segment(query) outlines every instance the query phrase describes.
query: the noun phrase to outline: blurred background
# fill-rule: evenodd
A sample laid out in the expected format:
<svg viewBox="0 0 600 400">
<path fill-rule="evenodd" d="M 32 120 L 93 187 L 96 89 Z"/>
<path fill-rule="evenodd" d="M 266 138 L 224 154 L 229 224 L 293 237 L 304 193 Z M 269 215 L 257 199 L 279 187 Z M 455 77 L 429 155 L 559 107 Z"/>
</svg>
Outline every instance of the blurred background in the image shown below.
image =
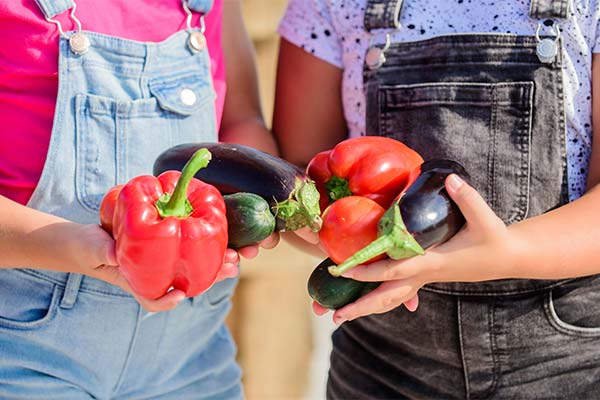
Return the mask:
<svg viewBox="0 0 600 400">
<path fill-rule="evenodd" d="M 238 358 L 243 371 L 243 381 L 247 400 L 282 399 L 318 400 L 325 398 L 325 388 L 329 363 L 330 335 L 334 328 L 330 315 L 319 317 L 314 316 L 306 287 L 308 277 L 320 260 L 299 251 L 282 241 L 276 249 L 267 251 L 263 250 L 256 259 L 243 261 L 241 268 L 241 278 L 233 299 L 233 309 L 227 321 L 238 347 Z M 279 21 L 285 10 L 287 0 L 243 0 L 243 10 L 246 27 L 255 47 L 262 103 L 266 123 L 270 123 L 272 114 L 279 37 L 276 31 Z"/>
</svg>

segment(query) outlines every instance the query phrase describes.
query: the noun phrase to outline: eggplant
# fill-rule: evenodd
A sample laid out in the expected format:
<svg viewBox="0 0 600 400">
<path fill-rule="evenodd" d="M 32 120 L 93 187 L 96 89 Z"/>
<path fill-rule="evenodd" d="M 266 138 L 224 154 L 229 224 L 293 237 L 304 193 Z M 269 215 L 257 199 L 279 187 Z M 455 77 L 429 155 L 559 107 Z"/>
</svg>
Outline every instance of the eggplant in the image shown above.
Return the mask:
<svg viewBox="0 0 600 400">
<path fill-rule="evenodd" d="M 200 142 L 177 145 L 166 150 L 155 160 L 153 170 L 154 176 L 169 170 L 181 170 L 194 152 L 201 148 L 207 148 L 212 156 L 209 165 L 198 172 L 194 177 L 214 186 L 224 195 L 242 192 L 253 193 L 260 196 L 268 202 L 277 221 L 277 230 L 292 231 L 307 226 L 317 232 L 321 226 L 319 202 L 319 194 L 313 181 L 298 167 L 282 159 L 253 148 L 237 144 Z"/>
<path fill-rule="evenodd" d="M 464 167 L 457 162 L 445 159 L 435 159 L 423 163 L 420 168 L 420 172 L 417 178 L 409 187 L 399 201 L 400 213 L 408 231 L 423 249 L 445 242 L 460 230 L 465 225 L 465 218 L 456 204 L 450 197 L 445 188 L 445 180 L 447 176 L 453 173 L 458 175 L 467 182 L 471 179 Z"/>
<path fill-rule="evenodd" d="M 326 258 L 314 269 L 309 278 L 307 285 L 308 292 L 311 298 L 324 307 L 331 309 L 337 309 L 358 299 L 373 290 L 380 285 L 380 282 L 367 282 L 357 281 L 349 278 L 332 276 L 328 271 L 329 267 L 336 264 L 330 258 Z"/>
<path fill-rule="evenodd" d="M 379 222 L 377 239 L 337 266 L 329 266 L 329 272 L 335 276 L 339 276 L 350 269 L 378 255 L 386 253 L 391 259 L 402 259 L 425 253 L 424 249 L 445 242 L 458 232 L 465 224 L 465 218 L 456 204 L 450 197 L 445 188 L 445 180 L 447 176 L 453 173 L 458 175 L 463 179 L 468 182 L 470 178 L 464 167 L 455 161 L 443 159 L 436 159 L 422 163 L 416 179 L 392 206 L 388 209 Z"/>
</svg>

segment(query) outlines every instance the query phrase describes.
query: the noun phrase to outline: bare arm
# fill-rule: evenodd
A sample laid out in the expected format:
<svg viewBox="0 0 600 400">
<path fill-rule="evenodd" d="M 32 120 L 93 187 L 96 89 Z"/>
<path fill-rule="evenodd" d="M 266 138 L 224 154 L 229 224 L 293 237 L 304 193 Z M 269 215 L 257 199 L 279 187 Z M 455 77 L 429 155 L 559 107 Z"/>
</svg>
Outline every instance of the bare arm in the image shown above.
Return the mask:
<svg viewBox="0 0 600 400">
<path fill-rule="evenodd" d="M 313 156 L 321 151 L 333 148 L 336 144 L 347 137 L 347 129 L 343 113 L 341 93 L 342 70 L 315 57 L 282 38 L 280 45 L 277 73 L 275 104 L 273 116 L 273 130 L 283 158 L 303 168 L 305 167 Z M 306 229 L 290 234 L 284 234 L 284 238 L 295 247 L 317 257 L 326 257 L 325 253 L 316 245 L 318 239 L 315 234 Z"/>
<path fill-rule="evenodd" d="M 241 0 L 229 0 L 223 2 L 223 45 L 226 67 L 227 94 L 225 100 L 223 117 L 219 134 L 220 141 L 242 144 L 273 154 L 277 154 L 277 147 L 273 137 L 265 125 L 260 104 L 254 50 L 245 28 L 241 12 Z"/>
<path fill-rule="evenodd" d="M 527 243 L 532 242 L 531 238 L 544 238 L 544 240 L 535 241 L 521 250 L 524 262 L 537 272 L 533 277 L 540 277 L 559 278 L 600 273 L 600 247 L 597 242 L 600 237 L 600 182 L 600 54 L 595 54 L 593 60 L 592 82 L 593 90 L 593 145 L 587 184 L 588 188 L 587 193 L 579 199 L 556 210 L 546 214 L 523 222 L 512 227 L 518 242 Z"/>
<path fill-rule="evenodd" d="M 41 212 L 27 207 L 0 196 L 0 267 L 27 267 L 77 272 L 87 268 L 94 268 L 101 264 L 110 263 L 115 264 L 113 254 L 113 240 L 98 226 L 77 224 L 59 217 Z"/>
<path fill-rule="evenodd" d="M 347 137 L 347 128 L 343 113 L 341 92 L 342 70 L 313 56 L 282 38 L 280 45 L 273 124 L 273 131 L 278 142 L 282 157 L 295 164 L 304 167 L 316 153 L 329 149 Z"/>
<path fill-rule="evenodd" d="M 595 54 L 593 59 L 592 80 L 592 84 L 593 90 L 592 94 L 593 110 L 593 124 L 594 130 L 593 137 L 593 141 L 596 145 L 592 147 L 592 150 L 587 185 L 588 189 L 590 189 L 600 182 L 600 145 L 598 145 L 600 142 L 600 54 Z"/>
</svg>

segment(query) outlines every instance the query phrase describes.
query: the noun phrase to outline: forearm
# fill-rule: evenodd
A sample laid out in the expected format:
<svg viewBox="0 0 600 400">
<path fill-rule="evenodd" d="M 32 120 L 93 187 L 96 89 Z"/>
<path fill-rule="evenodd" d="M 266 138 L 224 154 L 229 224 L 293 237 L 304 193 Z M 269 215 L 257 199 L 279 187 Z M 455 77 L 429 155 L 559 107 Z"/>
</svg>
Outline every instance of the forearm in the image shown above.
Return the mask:
<svg viewBox="0 0 600 400">
<path fill-rule="evenodd" d="M 0 268 L 15 267 L 28 267 L 48 269 L 55 269 L 66 263 L 60 261 L 65 255 L 64 247 L 58 244 L 63 243 L 68 243 L 67 236 L 76 224 L 55 216 L 29 208 L 0 196 Z"/>
<path fill-rule="evenodd" d="M 255 148 L 274 155 L 278 155 L 277 146 L 273 137 L 270 132 L 266 127 L 262 119 L 258 116 L 254 116 L 239 120 L 229 124 L 221 129 L 220 134 L 220 141 L 224 142 L 241 144 Z"/>
<path fill-rule="evenodd" d="M 523 278 L 557 279 L 583 276 L 600 273 L 600 247 L 597 242 L 600 237 L 600 213 L 598 209 L 600 202 L 600 188 L 596 186 L 578 200 L 550 212 L 521 222 L 513 225 L 508 228 L 515 249 L 513 269 L 514 277 Z"/>
</svg>

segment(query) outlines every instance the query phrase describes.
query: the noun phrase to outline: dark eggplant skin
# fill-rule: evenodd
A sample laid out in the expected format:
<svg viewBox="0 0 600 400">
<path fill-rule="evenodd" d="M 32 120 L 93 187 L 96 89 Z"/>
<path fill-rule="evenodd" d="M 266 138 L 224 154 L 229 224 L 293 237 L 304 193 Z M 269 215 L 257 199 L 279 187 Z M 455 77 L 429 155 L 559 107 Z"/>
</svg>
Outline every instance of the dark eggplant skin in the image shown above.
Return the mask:
<svg viewBox="0 0 600 400">
<path fill-rule="evenodd" d="M 447 176 L 454 173 L 469 183 L 470 178 L 464 167 L 457 162 L 445 159 L 434 159 L 423 163 L 420 167 L 420 172 L 417 178 L 409 187 L 399 201 L 400 212 L 407 229 L 423 249 L 446 242 L 465 225 L 465 218 L 456 204 L 450 197 L 445 188 L 445 180 Z"/>
<path fill-rule="evenodd" d="M 348 278 L 332 276 L 328 271 L 329 267 L 336 264 L 330 258 L 326 258 L 312 272 L 308 280 L 307 286 L 308 292 L 311 298 L 324 307 L 330 309 L 338 309 L 354 301 L 373 290 L 380 285 L 380 282 L 364 282 L 358 281 Z"/>
<path fill-rule="evenodd" d="M 253 148 L 237 144 L 203 142 L 179 144 L 168 149 L 158 156 L 154 163 L 153 172 L 155 176 L 169 170 L 176 170 L 181 171 L 194 152 L 201 148 L 205 148 L 209 150 L 212 156 L 208 166 L 200 170 L 194 177 L 214 186 L 224 195 L 242 192 L 257 194 L 267 201 L 278 218 L 278 230 L 294 230 L 307 225 L 311 226 L 315 231 L 320 228 L 320 213 L 318 203 L 318 192 L 309 177 L 298 167 L 282 159 Z M 289 199 L 295 200 L 295 205 L 300 204 L 302 217 L 306 217 L 309 221 L 300 221 L 298 216 L 282 218 L 286 213 L 282 206 Z"/>
</svg>

